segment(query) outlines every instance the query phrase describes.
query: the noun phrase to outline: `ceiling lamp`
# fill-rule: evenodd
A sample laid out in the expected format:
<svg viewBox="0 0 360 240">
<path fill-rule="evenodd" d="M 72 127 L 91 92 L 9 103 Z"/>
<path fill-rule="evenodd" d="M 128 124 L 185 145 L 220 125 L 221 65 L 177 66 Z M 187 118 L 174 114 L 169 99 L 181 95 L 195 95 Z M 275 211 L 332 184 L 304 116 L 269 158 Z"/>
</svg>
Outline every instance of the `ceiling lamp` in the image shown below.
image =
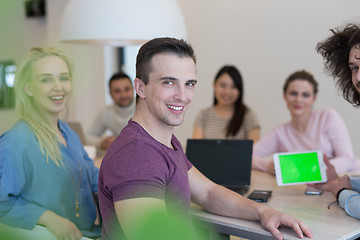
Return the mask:
<svg viewBox="0 0 360 240">
<path fill-rule="evenodd" d="M 186 29 L 184 19 L 181 11 L 175 0 L 70 0 L 65 8 L 62 18 L 61 27 L 60 40 L 64 42 L 98 44 L 117 46 L 134 45 L 140 45 L 149 40 L 156 37 L 172 37 L 186 39 Z"/>
</svg>

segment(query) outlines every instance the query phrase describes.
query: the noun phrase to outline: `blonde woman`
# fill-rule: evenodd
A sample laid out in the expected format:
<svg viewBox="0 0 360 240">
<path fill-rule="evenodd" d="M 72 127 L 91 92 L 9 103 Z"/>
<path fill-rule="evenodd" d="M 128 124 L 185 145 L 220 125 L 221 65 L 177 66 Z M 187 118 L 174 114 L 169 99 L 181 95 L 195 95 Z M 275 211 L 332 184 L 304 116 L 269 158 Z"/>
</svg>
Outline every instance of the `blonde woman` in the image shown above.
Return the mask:
<svg viewBox="0 0 360 240">
<path fill-rule="evenodd" d="M 64 122 L 59 119 L 59 114 L 67 107 L 72 89 L 72 70 L 69 58 L 60 51 L 53 48 L 32 48 L 19 68 L 15 78 L 16 106 L 20 119 L 12 128 L 0 137 L 0 222 L 17 228 L 31 229 L 37 224 L 45 226 L 59 239 L 80 239 L 82 235 L 89 236 L 101 235 L 99 230 L 93 226 L 96 216 L 96 205 L 92 193 L 98 191 L 98 170 L 84 150 L 76 133 Z"/>
</svg>

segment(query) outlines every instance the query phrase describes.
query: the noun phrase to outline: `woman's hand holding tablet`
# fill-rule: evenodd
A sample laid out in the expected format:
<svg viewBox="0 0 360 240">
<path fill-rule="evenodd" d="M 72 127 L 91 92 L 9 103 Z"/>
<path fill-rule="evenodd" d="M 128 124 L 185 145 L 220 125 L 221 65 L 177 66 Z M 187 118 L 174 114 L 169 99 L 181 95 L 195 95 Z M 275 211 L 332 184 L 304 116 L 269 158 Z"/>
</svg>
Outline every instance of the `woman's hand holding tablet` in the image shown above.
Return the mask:
<svg viewBox="0 0 360 240">
<path fill-rule="evenodd" d="M 274 153 L 274 162 L 276 179 L 279 186 L 292 185 L 312 183 L 322 183 L 327 181 L 326 166 L 323 159 L 323 153 L 319 150 L 312 151 L 293 152 L 279 153 Z"/>
</svg>

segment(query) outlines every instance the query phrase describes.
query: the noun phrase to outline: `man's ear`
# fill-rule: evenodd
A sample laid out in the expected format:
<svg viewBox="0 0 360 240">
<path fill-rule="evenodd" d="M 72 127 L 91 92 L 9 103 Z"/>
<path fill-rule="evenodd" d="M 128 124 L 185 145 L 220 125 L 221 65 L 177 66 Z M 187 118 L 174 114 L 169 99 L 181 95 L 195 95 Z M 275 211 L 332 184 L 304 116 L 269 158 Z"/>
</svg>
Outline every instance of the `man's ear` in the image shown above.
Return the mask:
<svg viewBox="0 0 360 240">
<path fill-rule="evenodd" d="M 137 94 L 140 98 L 145 98 L 144 85 L 145 85 L 143 81 L 141 79 L 137 78 L 135 78 L 134 81 L 134 87 Z"/>
<path fill-rule="evenodd" d="M 26 84 L 24 88 L 24 90 L 28 96 L 32 97 L 33 95 L 32 89 L 30 85 L 28 84 Z"/>
</svg>

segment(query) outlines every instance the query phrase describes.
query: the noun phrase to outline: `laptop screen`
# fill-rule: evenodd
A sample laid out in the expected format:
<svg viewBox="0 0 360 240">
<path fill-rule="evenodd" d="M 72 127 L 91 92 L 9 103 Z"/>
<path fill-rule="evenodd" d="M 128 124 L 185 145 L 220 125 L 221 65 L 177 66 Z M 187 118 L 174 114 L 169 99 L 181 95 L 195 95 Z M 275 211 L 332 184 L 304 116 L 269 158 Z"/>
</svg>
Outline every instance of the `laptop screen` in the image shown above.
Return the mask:
<svg viewBox="0 0 360 240">
<path fill-rule="evenodd" d="M 204 139 L 188 139 L 186 149 L 186 155 L 190 162 L 203 174 L 211 180 L 218 184 L 226 186 L 239 186 L 250 185 L 251 171 L 252 150 L 253 140 L 226 140 Z"/>
</svg>

